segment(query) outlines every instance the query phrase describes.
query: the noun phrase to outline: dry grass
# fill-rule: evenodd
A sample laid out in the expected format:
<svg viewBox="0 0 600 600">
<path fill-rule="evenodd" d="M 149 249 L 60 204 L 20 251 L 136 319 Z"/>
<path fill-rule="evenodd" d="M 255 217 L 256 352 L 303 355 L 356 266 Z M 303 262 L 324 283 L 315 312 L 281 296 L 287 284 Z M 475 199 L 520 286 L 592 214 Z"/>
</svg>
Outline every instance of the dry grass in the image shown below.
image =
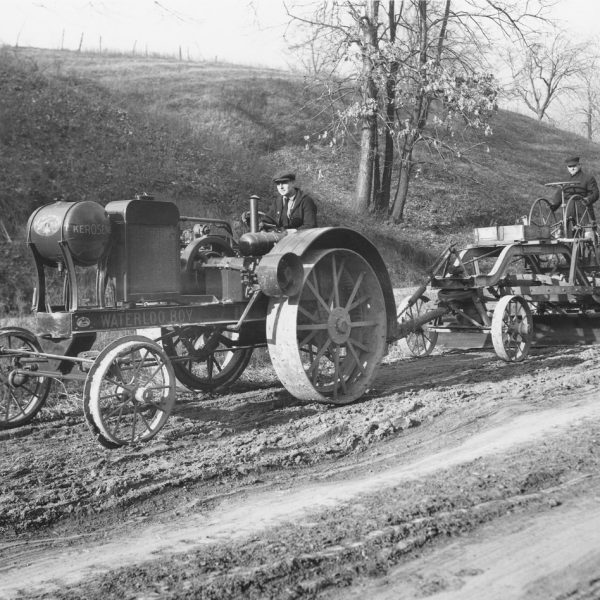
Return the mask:
<svg viewBox="0 0 600 600">
<path fill-rule="evenodd" d="M 303 136 L 327 125 L 314 116 L 313 98 L 297 75 L 271 69 L 256 69 L 224 64 L 180 62 L 174 59 L 134 57 L 26 49 L 6 50 L 0 54 L 0 106 L 7 117 L 0 127 L 0 202 L 10 231 L 18 236 L 31 209 L 59 194 L 75 199 L 84 198 L 105 202 L 143 191 L 178 204 L 182 213 L 234 219 L 245 209 L 250 194 L 262 196 L 264 207 L 273 191 L 269 176 L 283 164 L 296 169 L 302 186 L 311 190 L 318 198 L 320 225 L 345 225 L 365 233 L 382 252 L 395 285 L 409 285 L 421 280 L 425 269 L 449 242 L 467 243 L 472 229 L 492 222 L 511 223 L 527 212 L 532 201 L 547 192 L 542 183 L 562 177 L 564 156 L 577 152 L 593 166 L 600 158 L 600 147 L 573 134 L 543 125 L 522 115 L 499 111 L 494 120 L 494 135 L 483 140 L 466 131 L 463 142 L 473 148 L 459 159 L 442 163 L 423 149 L 419 150 L 420 171 L 411 188 L 403 226 L 392 226 L 371 215 L 355 215 L 346 207 L 354 189 L 356 150 L 349 146 L 334 154 L 328 148 L 304 147 Z M 0 274 L 4 305 L 14 309 L 31 290 L 30 273 L 19 284 L 6 268 Z"/>
</svg>

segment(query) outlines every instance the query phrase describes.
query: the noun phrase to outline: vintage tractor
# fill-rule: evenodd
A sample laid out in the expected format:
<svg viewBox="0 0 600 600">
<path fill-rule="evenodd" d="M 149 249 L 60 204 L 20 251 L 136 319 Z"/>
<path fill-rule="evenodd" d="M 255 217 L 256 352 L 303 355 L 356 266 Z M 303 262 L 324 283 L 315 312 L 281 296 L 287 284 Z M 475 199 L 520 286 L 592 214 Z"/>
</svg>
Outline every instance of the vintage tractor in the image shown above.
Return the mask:
<svg viewBox="0 0 600 600">
<path fill-rule="evenodd" d="M 290 393 L 301 400 L 344 404 L 358 399 L 369 387 L 389 343 L 399 335 L 391 283 L 381 256 L 371 242 L 358 232 L 337 226 L 294 231 L 259 231 L 258 197 L 250 198 L 249 231 L 235 240 L 229 223 L 220 220 L 181 216 L 176 205 L 145 197 L 111 202 L 105 206 L 89 201 L 52 203 L 35 210 L 28 223 L 27 238 L 35 260 L 38 280 L 34 297 L 34 314 L 27 329 L 7 328 L 0 331 L 0 429 L 27 424 L 44 404 L 52 379 L 82 381 L 84 414 L 96 438 L 108 448 L 149 440 L 162 428 L 175 402 L 175 378 L 190 389 L 216 392 L 226 389 L 244 372 L 254 347 L 266 345 L 278 378 Z M 91 350 L 98 334 L 108 339 L 100 350 Z"/>
</svg>

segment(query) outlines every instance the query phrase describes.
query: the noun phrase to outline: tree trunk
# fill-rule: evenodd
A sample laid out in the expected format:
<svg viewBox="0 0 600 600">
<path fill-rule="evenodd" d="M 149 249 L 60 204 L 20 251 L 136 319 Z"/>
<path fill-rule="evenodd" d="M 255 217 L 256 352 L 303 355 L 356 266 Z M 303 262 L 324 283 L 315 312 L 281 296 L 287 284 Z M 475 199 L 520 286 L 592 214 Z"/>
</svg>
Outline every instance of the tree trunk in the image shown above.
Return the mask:
<svg viewBox="0 0 600 600">
<path fill-rule="evenodd" d="M 377 133 L 377 118 L 375 108 L 377 101 L 377 91 L 373 77 L 374 66 L 372 62 L 378 43 L 377 34 L 378 12 L 379 0 L 368 0 L 365 4 L 365 14 L 360 23 L 362 41 L 361 50 L 362 56 L 363 106 L 364 113 L 361 126 L 360 155 L 356 186 L 356 192 L 352 208 L 357 215 L 363 214 L 368 210 L 373 188 L 373 173 L 376 137 Z"/>
<path fill-rule="evenodd" d="M 404 210 L 407 198 L 412 164 L 412 149 L 410 149 L 400 162 L 400 179 L 397 193 L 394 202 L 391 216 L 393 223 L 401 223 L 404 219 Z"/>
<path fill-rule="evenodd" d="M 373 173 L 373 201 L 371 204 L 371 210 L 375 212 L 379 212 L 379 207 L 382 201 L 382 184 L 380 160 L 378 144 L 378 135 L 376 134 L 376 141 L 374 150 Z"/>
<path fill-rule="evenodd" d="M 375 150 L 376 123 L 374 118 L 372 119 L 364 119 L 361 132 L 359 165 L 357 176 L 356 193 L 353 205 L 354 212 L 359 215 L 365 213 L 368 209 L 373 187 L 373 173 Z"/>
<path fill-rule="evenodd" d="M 393 61 L 390 65 L 389 75 L 386 82 L 386 119 L 385 140 L 381 189 L 376 200 L 376 210 L 386 215 L 390 207 L 392 178 L 394 155 L 394 141 L 391 133 L 393 129 L 395 120 L 395 110 L 396 82 L 399 65 L 397 61 Z M 388 7 L 389 35 L 389 42 L 393 45 L 396 40 L 396 29 L 397 25 L 395 11 L 395 4 L 394 0 L 389 0 Z"/>
</svg>

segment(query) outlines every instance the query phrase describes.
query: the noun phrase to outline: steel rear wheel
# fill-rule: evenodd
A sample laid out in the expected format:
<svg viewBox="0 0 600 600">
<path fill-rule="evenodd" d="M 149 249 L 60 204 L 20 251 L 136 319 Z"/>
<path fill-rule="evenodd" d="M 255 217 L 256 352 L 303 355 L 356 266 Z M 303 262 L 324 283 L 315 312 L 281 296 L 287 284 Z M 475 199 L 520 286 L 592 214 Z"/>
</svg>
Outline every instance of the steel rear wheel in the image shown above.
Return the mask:
<svg viewBox="0 0 600 600">
<path fill-rule="evenodd" d="M 242 374 L 247 366 L 253 352 L 252 348 L 237 348 L 237 341 L 238 335 L 226 331 L 198 326 L 191 326 L 163 330 L 163 347 L 171 360 L 176 377 L 182 384 L 191 389 L 209 392 L 217 392 L 224 391 L 236 381 Z"/>
<path fill-rule="evenodd" d="M 424 325 L 409 333 L 405 338 L 401 338 L 398 343 L 401 348 L 416 357 L 421 357 L 428 356 L 436 346 L 438 335 L 437 331 L 430 331 L 428 327 Z M 401 300 L 398 306 L 398 323 L 404 323 L 416 319 L 427 312 L 427 304 L 430 300 L 423 296 L 419 298 L 408 308 L 408 304 L 410 297 L 406 297 Z"/>
<path fill-rule="evenodd" d="M 339 404 L 346 404 L 359 398 L 368 388 L 385 353 L 386 345 L 386 313 L 383 293 L 377 277 L 367 261 L 355 252 L 344 249 L 330 249 L 310 252 L 303 258 L 305 265 L 302 289 L 297 296 L 283 299 L 271 298 L 267 316 L 267 343 L 273 366 L 281 382 L 291 394 L 302 400 Z"/>
<path fill-rule="evenodd" d="M 104 447 L 113 448 L 147 441 L 156 435 L 166 422 L 175 402 L 175 376 L 168 358 L 161 348 L 151 340 L 142 336 L 127 336 L 114 341 L 102 350 L 94 362 L 87 376 L 84 388 L 84 412 L 89 426 Z"/>
<path fill-rule="evenodd" d="M 45 359 L 29 356 L 23 352 L 41 352 L 41 347 L 35 336 L 27 330 L 15 327 L 0 328 L 0 430 L 18 427 L 29 423 L 37 414 L 44 404 L 49 392 L 51 384 L 51 379 L 47 377 L 39 377 L 35 375 L 41 363 L 46 363 Z"/>
<path fill-rule="evenodd" d="M 491 329 L 493 346 L 498 357 L 508 362 L 518 362 L 523 360 L 527 357 L 533 336 L 533 321 L 531 309 L 528 304 L 521 296 L 509 295 L 500 298 L 493 313 Z"/>
</svg>

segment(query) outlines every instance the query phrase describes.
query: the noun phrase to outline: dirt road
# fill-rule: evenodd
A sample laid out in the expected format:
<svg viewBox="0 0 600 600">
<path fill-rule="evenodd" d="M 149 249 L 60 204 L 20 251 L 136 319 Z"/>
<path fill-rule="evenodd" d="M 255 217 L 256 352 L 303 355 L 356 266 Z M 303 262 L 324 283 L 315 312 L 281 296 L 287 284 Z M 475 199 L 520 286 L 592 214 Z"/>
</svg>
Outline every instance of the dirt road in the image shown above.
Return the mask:
<svg viewBox="0 0 600 600">
<path fill-rule="evenodd" d="M 0 439 L 0 528 L 0 597 L 119 598 L 353 598 L 600 598 L 600 397 L 600 347 L 539 349 L 523 364 L 504 364 L 489 352 L 453 352 L 421 359 L 405 359 L 393 352 L 381 369 L 373 390 L 358 404 L 335 408 L 298 402 L 281 389 L 268 367 L 251 368 L 229 396 L 210 398 L 181 393 L 175 413 L 156 441 L 138 448 L 111 451 L 100 449 L 87 430 L 75 396 L 54 400 L 32 427 L 3 433 Z"/>
</svg>

